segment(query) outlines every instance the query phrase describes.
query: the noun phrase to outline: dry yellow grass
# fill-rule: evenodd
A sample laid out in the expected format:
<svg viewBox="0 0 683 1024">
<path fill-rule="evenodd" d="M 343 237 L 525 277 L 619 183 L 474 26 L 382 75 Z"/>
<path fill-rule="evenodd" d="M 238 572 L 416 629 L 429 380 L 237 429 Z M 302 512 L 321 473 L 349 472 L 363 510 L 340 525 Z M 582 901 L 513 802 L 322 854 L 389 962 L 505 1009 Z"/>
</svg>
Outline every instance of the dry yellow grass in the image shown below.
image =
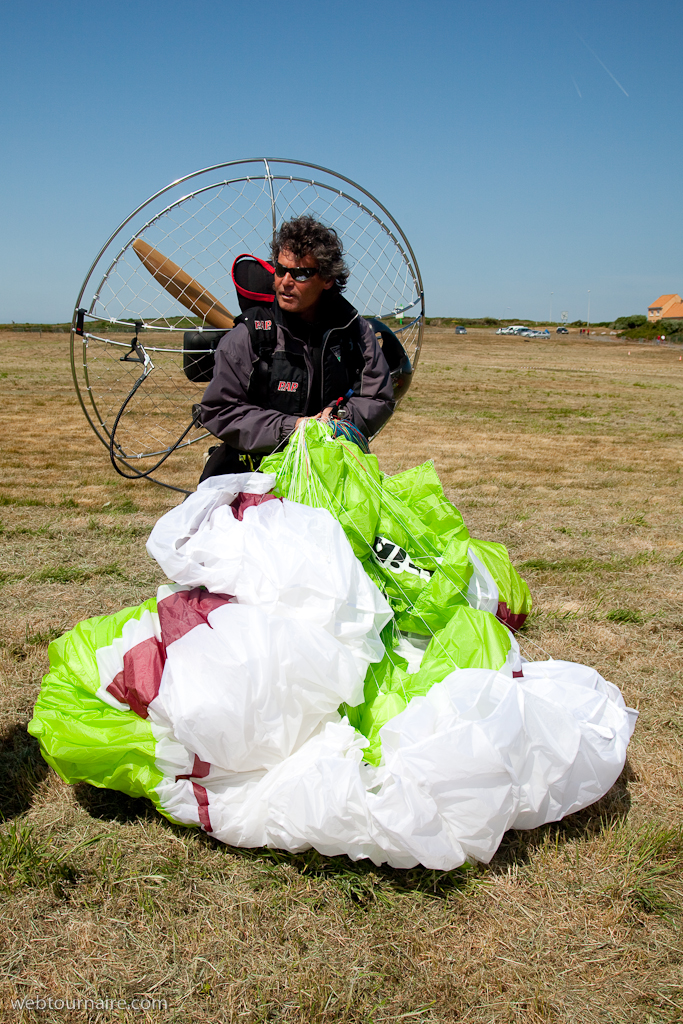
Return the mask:
<svg viewBox="0 0 683 1024">
<path fill-rule="evenodd" d="M 450 873 L 379 869 L 338 858 L 226 849 L 196 833 L 171 826 L 143 803 L 82 786 L 72 791 L 44 766 L 25 728 L 47 661 L 47 641 L 82 618 L 138 602 L 153 592 L 162 575 L 143 550 L 151 524 L 180 497 L 147 484 L 117 479 L 75 401 L 67 367 L 67 336 L 1 335 L 3 411 L 0 441 L 3 627 L 0 654 L 0 805 L 6 820 L 0 829 L 1 1020 L 32 1019 L 33 1011 L 12 1010 L 12 998 L 163 998 L 166 1010 L 40 1010 L 45 1021 L 110 1020 L 341 1022 L 596 1022 L 614 1024 L 680 1021 L 683 1017 L 681 950 L 683 763 L 683 618 L 680 605 L 683 540 L 681 465 L 683 365 L 675 350 L 594 341 L 524 341 L 476 331 L 463 338 L 429 329 L 416 382 L 404 405 L 373 446 L 388 473 L 433 457 L 450 498 L 462 509 L 472 534 L 504 542 L 530 584 L 536 607 L 521 641 L 529 657 L 562 657 L 593 664 L 642 712 L 623 776 L 600 804 L 555 826 L 508 835 L 490 867 Z M 167 477 L 190 487 L 202 462 L 200 451 L 187 453 Z"/>
</svg>

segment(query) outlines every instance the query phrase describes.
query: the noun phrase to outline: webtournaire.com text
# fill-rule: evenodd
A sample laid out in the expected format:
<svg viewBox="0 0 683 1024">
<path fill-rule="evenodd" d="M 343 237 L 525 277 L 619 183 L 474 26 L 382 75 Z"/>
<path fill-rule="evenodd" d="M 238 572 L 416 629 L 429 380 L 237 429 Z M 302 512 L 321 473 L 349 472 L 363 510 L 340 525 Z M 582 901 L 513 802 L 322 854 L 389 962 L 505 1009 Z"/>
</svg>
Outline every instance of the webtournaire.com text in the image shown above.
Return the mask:
<svg viewBox="0 0 683 1024">
<path fill-rule="evenodd" d="M 131 1010 L 135 1011 L 158 1010 L 168 1010 L 168 1003 L 166 999 L 161 999 L 141 997 L 131 999 L 89 998 L 83 998 L 79 997 L 71 999 L 47 996 L 30 998 L 26 997 L 10 1000 L 13 1010 L 44 1010 L 48 1009 L 55 1010 Z"/>
</svg>

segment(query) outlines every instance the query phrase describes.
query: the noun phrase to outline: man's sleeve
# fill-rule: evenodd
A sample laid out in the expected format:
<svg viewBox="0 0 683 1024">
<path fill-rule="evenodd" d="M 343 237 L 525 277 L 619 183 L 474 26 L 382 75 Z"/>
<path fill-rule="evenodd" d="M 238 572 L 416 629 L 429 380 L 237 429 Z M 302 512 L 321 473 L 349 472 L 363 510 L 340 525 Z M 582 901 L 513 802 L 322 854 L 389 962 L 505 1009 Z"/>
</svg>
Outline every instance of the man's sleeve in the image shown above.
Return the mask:
<svg viewBox="0 0 683 1024">
<path fill-rule="evenodd" d="M 247 397 L 256 358 L 252 348 L 248 329 L 244 324 L 240 324 L 225 335 L 220 341 L 216 351 L 214 375 L 204 394 L 201 406 L 201 424 L 218 438 L 241 451 L 257 453 L 270 453 L 284 441 L 294 429 L 297 417 L 262 408 L 248 402 Z"/>
<path fill-rule="evenodd" d="M 373 436 L 391 416 L 394 410 L 393 386 L 388 365 L 370 324 L 361 317 L 361 345 L 363 350 L 364 364 L 359 393 L 352 396 L 345 405 L 346 416 L 368 437 Z"/>
</svg>

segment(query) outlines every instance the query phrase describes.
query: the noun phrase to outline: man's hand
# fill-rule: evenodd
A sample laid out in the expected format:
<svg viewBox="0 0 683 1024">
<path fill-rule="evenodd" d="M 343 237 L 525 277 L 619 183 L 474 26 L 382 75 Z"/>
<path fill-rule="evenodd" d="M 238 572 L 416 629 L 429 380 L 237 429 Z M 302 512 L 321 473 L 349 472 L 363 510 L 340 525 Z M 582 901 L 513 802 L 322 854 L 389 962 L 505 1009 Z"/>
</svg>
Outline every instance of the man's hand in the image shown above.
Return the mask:
<svg viewBox="0 0 683 1024">
<path fill-rule="evenodd" d="M 327 407 L 319 413 L 312 417 L 302 417 L 298 418 L 295 424 L 295 429 L 305 422 L 309 419 L 318 419 L 324 422 L 328 422 L 332 411 L 332 407 Z"/>
</svg>

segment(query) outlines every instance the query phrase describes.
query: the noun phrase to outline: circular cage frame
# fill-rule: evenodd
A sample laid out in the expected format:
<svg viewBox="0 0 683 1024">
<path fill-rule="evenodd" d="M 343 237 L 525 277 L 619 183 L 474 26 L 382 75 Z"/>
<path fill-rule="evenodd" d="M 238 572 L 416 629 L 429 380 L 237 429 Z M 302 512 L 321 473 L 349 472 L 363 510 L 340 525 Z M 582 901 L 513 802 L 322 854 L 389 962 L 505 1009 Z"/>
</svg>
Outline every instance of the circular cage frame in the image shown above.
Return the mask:
<svg viewBox="0 0 683 1024">
<path fill-rule="evenodd" d="M 320 165 L 287 158 L 259 157 L 218 163 L 181 177 L 153 194 L 120 223 L 98 252 L 83 281 L 73 313 L 70 349 L 72 376 L 81 408 L 96 436 L 109 450 L 113 466 L 124 476 L 147 479 L 175 490 L 184 491 L 152 476 L 173 452 L 212 436 L 197 426 L 193 418 L 184 430 L 184 420 L 170 438 L 148 442 L 146 451 L 128 451 L 117 439 L 117 430 L 137 393 L 151 377 L 155 359 L 163 360 L 170 355 L 179 364 L 187 350 L 172 345 L 173 335 L 190 329 L 198 331 L 215 330 L 208 322 L 180 324 L 184 317 L 147 317 L 131 310 L 124 316 L 119 309 L 108 311 L 102 296 L 135 241 L 159 224 L 161 219 L 203 195 L 228 186 L 261 184 L 261 195 L 270 207 L 270 229 L 274 235 L 283 212 L 278 213 L 278 202 L 285 187 L 296 184 L 314 191 L 340 198 L 385 234 L 385 247 L 393 242 L 392 258 L 397 260 L 404 278 L 404 293 L 409 285 L 411 292 L 385 310 L 359 309 L 360 314 L 401 317 L 393 329 L 404 344 L 415 370 L 419 357 L 425 321 L 424 292 L 418 263 L 409 241 L 397 221 L 377 198 L 351 179 Z M 118 363 L 128 362 L 127 376 L 116 395 L 116 404 L 105 412 L 88 364 L 91 344 L 119 353 Z M 136 331 L 131 342 L 104 336 L 107 324 L 109 335 L 121 327 Z M 149 331 L 168 338 L 170 343 L 147 344 L 139 337 Z M 207 183 L 201 180 L 227 169 L 235 169 L 236 177 L 225 176 Z M 92 298 L 85 308 L 81 304 L 90 283 L 97 284 Z M 157 460 L 148 471 L 137 470 L 141 460 Z M 150 217 L 150 207 L 163 197 L 168 201 Z M 200 185 L 188 193 L 181 192 L 187 182 Z M 323 180 L 303 176 L 306 170 L 316 172 Z M 155 410 L 159 417 L 173 418 L 173 413 Z M 100 324 L 100 333 L 93 333 L 86 328 Z M 293 206 L 289 215 L 306 212 Z M 327 208 L 333 210 L 333 198 Z M 121 465 L 131 472 L 122 472 Z"/>
</svg>

